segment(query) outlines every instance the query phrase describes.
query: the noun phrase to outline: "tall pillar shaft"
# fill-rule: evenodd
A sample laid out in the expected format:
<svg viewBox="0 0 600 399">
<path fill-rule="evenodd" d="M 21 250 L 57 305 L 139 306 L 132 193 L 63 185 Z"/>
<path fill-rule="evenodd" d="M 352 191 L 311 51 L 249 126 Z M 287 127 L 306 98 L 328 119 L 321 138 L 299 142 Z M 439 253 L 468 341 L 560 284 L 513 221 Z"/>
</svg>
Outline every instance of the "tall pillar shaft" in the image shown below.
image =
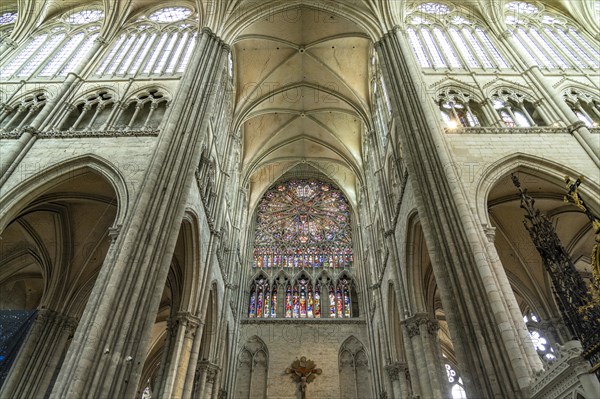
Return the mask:
<svg viewBox="0 0 600 399">
<path fill-rule="evenodd" d="M 182 79 L 173 103 L 172 115 L 159 138 L 151 163 L 146 173 L 137 199 L 126 217 L 121 233 L 111 246 L 102 267 L 52 394 L 50 398 L 75 397 L 134 397 L 151 337 L 151 330 L 160 301 L 186 205 L 186 201 L 200 157 L 200 144 L 207 129 L 215 98 L 214 91 L 226 66 L 228 47 L 206 28 L 201 33 L 191 61 Z"/>
<path fill-rule="evenodd" d="M 0 393 L 0 397 L 21 398 L 44 397 L 49 389 L 56 370 L 61 367 L 60 363 L 67 346 L 69 337 L 74 333 L 77 323 L 74 318 L 48 309 L 41 309 L 38 314 L 17 358 L 10 371 Z"/>
<path fill-rule="evenodd" d="M 474 397 L 520 397 L 530 381 L 530 370 L 519 348 L 518 337 L 501 296 L 501 291 L 492 275 L 492 266 L 488 260 L 483 229 L 476 223 L 461 185 L 450 178 L 448 165 L 452 165 L 452 159 L 440 125 L 427 96 L 421 73 L 412 57 L 406 38 L 396 31 L 385 34 L 376 47 L 382 61 L 382 68 L 397 125 L 397 134 L 404 150 L 411 182 L 413 186 L 425 237 L 431 256 L 434 271 L 446 312 L 461 368 L 465 370 L 464 379 L 468 395 Z"/>
</svg>

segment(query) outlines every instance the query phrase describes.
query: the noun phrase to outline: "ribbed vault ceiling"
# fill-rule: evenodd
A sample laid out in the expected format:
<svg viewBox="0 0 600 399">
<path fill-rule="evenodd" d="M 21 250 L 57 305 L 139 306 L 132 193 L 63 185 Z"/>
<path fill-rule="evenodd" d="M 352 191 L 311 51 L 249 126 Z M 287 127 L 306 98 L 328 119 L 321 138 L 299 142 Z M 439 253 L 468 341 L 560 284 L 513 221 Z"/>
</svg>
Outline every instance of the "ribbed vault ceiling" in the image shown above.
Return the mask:
<svg viewBox="0 0 600 399">
<path fill-rule="evenodd" d="M 250 179 L 253 199 L 284 172 L 300 162 L 309 162 L 339 184 L 353 201 L 355 196 L 355 183 L 362 167 L 361 154 L 361 134 L 369 114 L 369 69 L 370 39 L 354 24 L 336 15 L 304 6 L 269 16 L 248 27 L 238 38 L 234 45 L 236 92 L 235 120 L 243 135 L 243 167 L 246 177 Z"/>
</svg>

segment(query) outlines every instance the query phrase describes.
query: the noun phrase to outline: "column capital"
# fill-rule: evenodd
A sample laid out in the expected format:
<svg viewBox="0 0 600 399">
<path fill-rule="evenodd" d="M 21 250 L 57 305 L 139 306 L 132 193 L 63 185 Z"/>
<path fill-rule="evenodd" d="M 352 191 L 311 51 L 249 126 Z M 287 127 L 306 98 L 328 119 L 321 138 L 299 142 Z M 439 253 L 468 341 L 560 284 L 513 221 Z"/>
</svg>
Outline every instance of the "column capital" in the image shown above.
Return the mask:
<svg viewBox="0 0 600 399">
<path fill-rule="evenodd" d="M 571 124 L 567 126 L 567 130 L 568 129 L 570 134 L 572 134 L 579 129 L 583 127 L 588 127 L 582 121 L 578 121 L 576 122 Z"/>
<path fill-rule="evenodd" d="M 385 366 L 384 368 L 388 375 L 391 381 L 395 381 L 399 380 L 401 373 L 405 373 L 408 369 L 408 367 L 407 363 L 401 362 L 394 362 Z"/>
<path fill-rule="evenodd" d="M 483 229 L 486 236 L 489 242 L 493 244 L 495 241 L 496 228 L 492 226 L 490 226 L 486 224 L 482 224 Z"/>
<path fill-rule="evenodd" d="M 428 313 L 417 313 L 407 319 L 400 321 L 405 327 L 410 338 L 421 334 L 421 326 L 425 326 L 425 330 L 428 334 L 433 335 L 437 334 L 439 328 L 439 324 L 437 320 Z"/>
</svg>

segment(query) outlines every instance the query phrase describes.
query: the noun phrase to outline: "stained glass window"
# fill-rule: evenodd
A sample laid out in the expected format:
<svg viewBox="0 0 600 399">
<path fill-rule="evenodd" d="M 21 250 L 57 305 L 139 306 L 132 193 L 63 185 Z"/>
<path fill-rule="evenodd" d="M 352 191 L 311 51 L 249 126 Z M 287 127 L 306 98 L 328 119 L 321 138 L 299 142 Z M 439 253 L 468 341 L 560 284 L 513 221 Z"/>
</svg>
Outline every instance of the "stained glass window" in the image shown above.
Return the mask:
<svg viewBox="0 0 600 399">
<path fill-rule="evenodd" d="M 171 75 L 183 72 L 189 61 L 197 39 L 197 32 L 190 20 L 182 21 L 192 15 L 192 10 L 184 7 L 167 7 L 150 14 L 147 19 L 142 17 L 125 32 L 118 37 L 96 69 L 96 74 L 100 76 L 124 76 L 139 73 L 146 75 Z"/>
<path fill-rule="evenodd" d="M 531 341 L 532 344 L 542 359 L 548 361 L 555 359 L 556 357 L 554 353 L 555 352 L 548 340 L 545 336 L 539 325 L 540 321 L 537 316 L 533 313 L 529 313 L 523 317 L 524 322 L 528 328 Z"/>
<path fill-rule="evenodd" d="M 168 23 L 182 20 L 192 14 L 192 12 L 190 9 L 183 7 L 167 7 L 159 10 L 153 13 L 149 17 L 149 19 L 157 22 Z"/>
<path fill-rule="evenodd" d="M 557 68 L 598 68 L 600 64 L 600 54 L 596 46 L 592 45 L 593 39 L 585 34 L 570 26 L 568 21 L 563 16 L 543 12 L 534 5 L 524 2 L 512 2 L 507 4 L 505 22 L 509 25 L 513 25 L 519 45 L 531 58 L 534 64 L 543 66 L 550 69 Z"/>
<path fill-rule="evenodd" d="M 342 192 L 329 183 L 313 180 L 293 179 L 279 184 L 267 191 L 258 207 L 253 267 L 266 269 L 279 268 L 343 268 L 352 266 L 353 259 L 349 203 Z"/>
<path fill-rule="evenodd" d="M 0 68 L 0 78 L 27 78 L 35 74 L 41 77 L 65 76 L 85 59 L 98 35 L 99 24 L 97 22 L 104 17 L 104 12 L 97 10 L 84 10 L 61 18 L 72 26 L 73 30 L 66 26 L 56 27 L 46 32 L 37 34 L 17 51 L 12 58 Z M 95 23 L 82 27 L 77 25 Z"/>
<path fill-rule="evenodd" d="M 11 24 L 15 22 L 17 18 L 18 13 L 13 11 L 11 12 L 5 12 L 1 14 L 0 15 L 0 25 L 4 25 Z"/>
<path fill-rule="evenodd" d="M 466 392 L 464 389 L 462 380 L 458 374 L 455 370 L 450 364 L 446 363 L 445 365 L 448 381 L 450 385 L 451 389 L 451 399 L 467 399 Z"/>
<path fill-rule="evenodd" d="M 406 18 L 409 25 L 407 31 L 408 39 L 420 65 L 425 68 L 482 68 L 489 69 L 510 67 L 499 52 L 498 47 L 481 27 L 456 11 L 452 11 L 448 6 L 436 3 L 425 3 L 416 7 L 414 13 Z M 426 18 L 425 14 L 430 14 Z"/>
<path fill-rule="evenodd" d="M 71 14 L 64 19 L 70 24 L 77 25 L 89 23 L 94 22 L 101 20 L 104 16 L 104 12 L 100 10 L 84 10 Z"/>
</svg>

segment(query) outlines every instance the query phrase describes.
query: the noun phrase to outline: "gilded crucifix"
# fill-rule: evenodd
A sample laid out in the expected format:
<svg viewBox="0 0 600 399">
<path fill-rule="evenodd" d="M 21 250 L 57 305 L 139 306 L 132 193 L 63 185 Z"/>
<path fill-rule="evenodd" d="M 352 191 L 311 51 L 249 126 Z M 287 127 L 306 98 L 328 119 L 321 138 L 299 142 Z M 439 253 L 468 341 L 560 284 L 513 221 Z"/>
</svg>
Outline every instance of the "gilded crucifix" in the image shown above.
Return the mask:
<svg viewBox="0 0 600 399">
<path fill-rule="evenodd" d="M 316 368 L 316 364 L 311 360 L 307 359 L 306 357 L 302 356 L 300 359 L 296 358 L 296 360 L 292 362 L 292 366 L 285 370 L 286 374 L 290 374 L 293 381 L 297 383 L 301 394 L 301 399 L 306 399 L 306 388 L 307 384 L 315 380 L 316 376 L 321 374 L 322 372 L 321 368 Z"/>
</svg>

